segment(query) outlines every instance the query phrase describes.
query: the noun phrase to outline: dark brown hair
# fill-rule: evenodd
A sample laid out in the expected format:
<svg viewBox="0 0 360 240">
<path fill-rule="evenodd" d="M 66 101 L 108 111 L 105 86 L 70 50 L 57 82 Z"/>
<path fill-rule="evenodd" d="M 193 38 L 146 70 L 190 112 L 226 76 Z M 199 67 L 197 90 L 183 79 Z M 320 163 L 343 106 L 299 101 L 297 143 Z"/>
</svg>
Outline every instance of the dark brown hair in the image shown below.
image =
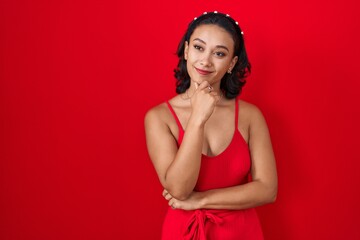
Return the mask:
<svg viewBox="0 0 360 240">
<path fill-rule="evenodd" d="M 176 91 L 178 94 L 183 93 L 190 87 L 190 77 L 188 73 L 184 56 L 185 41 L 189 42 L 191 35 L 198 26 L 206 24 L 214 24 L 226 30 L 232 37 L 234 41 L 234 56 L 238 56 L 238 60 L 230 74 L 226 73 L 221 80 L 220 88 L 224 92 L 224 96 L 229 99 L 236 98 L 241 92 L 242 88 L 246 82 L 246 78 L 251 71 L 251 66 L 246 53 L 244 42 L 243 34 L 237 22 L 228 15 L 216 12 L 208 12 L 195 19 L 189 24 L 187 29 L 178 46 L 177 53 L 179 60 L 177 67 L 174 71 L 174 75 L 177 81 L 176 84 Z"/>
</svg>

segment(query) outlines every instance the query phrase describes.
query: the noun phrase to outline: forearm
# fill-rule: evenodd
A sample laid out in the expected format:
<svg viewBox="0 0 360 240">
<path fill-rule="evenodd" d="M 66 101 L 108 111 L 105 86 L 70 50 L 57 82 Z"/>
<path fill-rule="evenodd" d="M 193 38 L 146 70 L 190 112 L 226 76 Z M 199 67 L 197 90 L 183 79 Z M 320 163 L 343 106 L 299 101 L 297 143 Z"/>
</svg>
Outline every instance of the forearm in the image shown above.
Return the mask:
<svg viewBox="0 0 360 240">
<path fill-rule="evenodd" d="M 234 210 L 245 209 L 255 207 L 269 203 L 274 202 L 276 198 L 277 191 L 277 187 L 273 186 L 267 185 L 259 181 L 254 181 L 245 184 L 232 187 L 217 189 L 209 190 L 201 193 L 201 208 L 208 209 L 223 209 Z"/>
<path fill-rule="evenodd" d="M 174 160 L 169 167 L 166 173 L 165 179 L 166 183 L 165 187 L 169 192 L 173 196 L 179 199 L 183 199 L 187 198 L 189 194 L 193 191 L 197 181 L 200 169 L 201 161 L 201 154 L 203 142 L 204 132 L 204 125 L 190 118 L 187 127 L 183 140 L 181 144 Z"/>
</svg>

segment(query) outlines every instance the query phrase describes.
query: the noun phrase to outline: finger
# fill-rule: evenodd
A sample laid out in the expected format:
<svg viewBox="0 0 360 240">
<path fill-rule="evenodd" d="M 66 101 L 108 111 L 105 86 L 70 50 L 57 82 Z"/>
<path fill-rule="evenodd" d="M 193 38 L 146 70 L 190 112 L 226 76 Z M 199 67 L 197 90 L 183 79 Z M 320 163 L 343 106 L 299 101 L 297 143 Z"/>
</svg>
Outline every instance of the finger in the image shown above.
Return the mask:
<svg viewBox="0 0 360 240">
<path fill-rule="evenodd" d="M 168 192 L 165 188 L 162 193 L 162 196 L 165 197 L 168 193 Z"/>
<path fill-rule="evenodd" d="M 169 200 L 173 198 L 170 194 L 167 194 L 165 197 L 166 200 Z"/>
<path fill-rule="evenodd" d="M 198 88 L 200 84 L 199 83 L 194 81 L 195 89 L 195 90 L 198 89 Z"/>
<path fill-rule="evenodd" d="M 176 207 L 174 199 L 171 199 L 168 203 L 168 205 L 174 209 L 176 208 Z"/>
<path fill-rule="evenodd" d="M 208 86 L 202 90 L 204 93 L 212 93 L 213 89 L 214 88 L 210 85 Z"/>
<path fill-rule="evenodd" d="M 209 87 L 210 86 L 211 88 L 211 86 L 207 81 L 203 81 L 199 86 L 197 89 L 199 91 L 200 91 Z"/>
</svg>

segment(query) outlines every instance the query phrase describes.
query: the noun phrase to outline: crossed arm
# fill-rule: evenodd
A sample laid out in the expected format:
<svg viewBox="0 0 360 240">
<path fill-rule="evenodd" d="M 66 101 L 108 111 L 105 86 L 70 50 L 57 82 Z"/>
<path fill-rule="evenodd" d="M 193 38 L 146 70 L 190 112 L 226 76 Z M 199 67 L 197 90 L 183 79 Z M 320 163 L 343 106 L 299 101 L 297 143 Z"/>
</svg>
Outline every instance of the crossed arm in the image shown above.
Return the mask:
<svg viewBox="0 0 360 240">
<path fill-rule="evenodd" d="M 145 119 L 146 134 L 149 153 L 164 189 L 163 195 L 171 207 L 187 210 L 191 210 L 204 208 L 209 209 L 244 209 L 254 207 L 275 201 L 277 193 L 277 179 L 276 166 L 269 133 L 265 120 L 260 111 L 255 107 L 251 107 L 249 130 L 249 140 L 248 144 L 252 163 L 251 168 L 252 181 L 248 183 L 232 187 L 218 189 L 214 189 L 202 192 L 197 192 L 193 191 L 199 174 L 201 159 L 201 153 L 204 131 L 203 125 L 196 122 L 189 121 L 182 144 L 178 149 L 174 138 L 168 126 L 162 119 L 161 114 L 159 109 L 148 113 Z"/>
</svg>

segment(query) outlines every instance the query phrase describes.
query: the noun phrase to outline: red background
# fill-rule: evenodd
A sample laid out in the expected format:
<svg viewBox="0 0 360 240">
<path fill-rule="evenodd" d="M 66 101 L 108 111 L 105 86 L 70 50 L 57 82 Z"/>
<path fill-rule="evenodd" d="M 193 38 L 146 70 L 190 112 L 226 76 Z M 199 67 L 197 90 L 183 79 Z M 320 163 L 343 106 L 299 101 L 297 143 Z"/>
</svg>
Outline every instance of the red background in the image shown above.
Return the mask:
<svg viewBox="0 0 360 240">
<path fill-rule="evenodd" d="M 242 26 L 253 71 L 241 98 L 257 105 L 262 109 L 270 129 L 278 166 L 279 190 L 277 203 L 258 208 L 266 239 L 360 239 L 358 216 L 360 212 L 359 174 L 360 160 L 358 153 L 360 112 L 358 104 L 359 78 L 359 20 L 355 0 L 331 1 L 213 1 L 209 0 L 161 1 L 29 1 L 1 0 L 0 6 L 0 239 L 158 239 L 167 202 L 160 197 L 162 189 L 146 152 L 143 124 L 144 113 L 151 107 L 173 96 L 175 83 L 172 72 L 177 62 L 175 55 L 176 47 L 190 20 L 204 11 L 220 11 L 231 14 Z"/>
</svg>

